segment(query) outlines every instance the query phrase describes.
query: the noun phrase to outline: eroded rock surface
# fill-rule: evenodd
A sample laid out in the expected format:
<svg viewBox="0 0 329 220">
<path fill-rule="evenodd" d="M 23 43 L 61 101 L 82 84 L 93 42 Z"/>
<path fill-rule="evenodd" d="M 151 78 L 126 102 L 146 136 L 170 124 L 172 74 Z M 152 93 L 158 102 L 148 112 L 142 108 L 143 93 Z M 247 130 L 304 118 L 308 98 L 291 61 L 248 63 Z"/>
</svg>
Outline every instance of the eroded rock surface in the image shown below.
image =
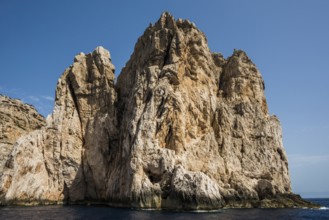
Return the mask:
<svg viewBox="0 0 329 220">
<path fill-rule="evenodd" d="M 34 130 L 39 129 L 45 124 L 45 118 L 38 113 L 33 106 L 24 103 L 19 100 L 10 98 L 6 96 L 0 95 L 0 176 L 1 178 L 2 171 L 10 153 L 11 153 L 14 144 L 18 139 L 18 138 L 27 133 Z"/>
<path fill-rule="evenodd" d="M 87 200 L 94 200 L 105 199 L 106 189 L 104 183 L 107 173 L 109 150 L 115 143 L 117 134 L 114 104 L 116 97 L 114 89 L 114 67 L 110 60 L 110 52 L 99 46 L 93 53 L 86 55 L 82 53 L 76 56 L 73 65 L 66 70 L 58 81 L 56 92 L 54 112 L 47 119 L 47 125 L 40 130 L 36 130 L 21 138 L 16 144 L 6 165 L 1 183 L 1 195 L 6 203 L 59 203 L 68 201 L 75 202 Z"/>
<path fill-rule="evenodd" d="M 216 209 L 224 207 L 279 207 L 312 206 L 291 193 L 287 158 L 282 143 L 281 127 L 278 119 L 274 116 L 269 115 L 264 92 L 264 83 L 260 73 L 255 65 L 243 51 L 237 50 L 227 60 L 220 53 L 211 53 L 208 47 L 206 37 L 194 24 L 186 20 L 175 20 L 169 13 L 164 13 L 154 25 L 150 25 L 136 43 L 134 52 L 114 85 L 114 68 L 108 51 L 100 47 L 90 54 L 80 54 L 76 56 L 73 65 L 68 68 L 58 81 L 54 112 L 47 119 L 47 125 L 40 130 L 33 131 L 18 140 L 6 164 L 0 184 L 2 204 L 18 204 L 100 202 L 116 206 L 144 208 L 194 209 Z"/>
</svg>

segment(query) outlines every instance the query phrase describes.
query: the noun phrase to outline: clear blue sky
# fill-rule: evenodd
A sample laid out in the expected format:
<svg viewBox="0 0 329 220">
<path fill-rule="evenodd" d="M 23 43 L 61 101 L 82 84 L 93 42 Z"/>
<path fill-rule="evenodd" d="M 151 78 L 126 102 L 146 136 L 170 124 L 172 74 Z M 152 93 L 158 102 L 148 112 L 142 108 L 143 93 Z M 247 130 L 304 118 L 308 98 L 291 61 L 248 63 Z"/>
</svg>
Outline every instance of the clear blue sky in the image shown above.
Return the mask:
<svg viewBox="0 0 329 220">
<path fill-rule="evenodd" d="M 113 62 L 117 68 L 116 74 L 120 73 L 121 69 L 129 59 L 137 39 L 151 22 L 155 22 L 163 11 L 168 11 L 177 18 L 187 18 L 194 22 L 207 36 L 210 48 L 213 52 L 221 52 L 226 57 L 232 53 L 234 48 L 245 50 L 261 71 L 266 85 L 266 94 L 271 114 L 279 115 L 283 128 L 283 140 L 289 159 L 293 190 L 303 196 L 329 196 L 329 67 L 329 0 L 277 0 L 273 1 L 255 0 L 226 1 L 214 0 L 203 1 L 195 0 L 144 0 L 134 1 L 64 0 L 50 1 L 0 0 L 0 93 L 23 100 L 36 106 L 41 113 L 47 116 L 51 111 L 57 79 L 72 62 L 75 55 L 81 51 L 87 53 L 91 51 L 97 46 L 101 45 L 110 50 Z"/>
</svg>

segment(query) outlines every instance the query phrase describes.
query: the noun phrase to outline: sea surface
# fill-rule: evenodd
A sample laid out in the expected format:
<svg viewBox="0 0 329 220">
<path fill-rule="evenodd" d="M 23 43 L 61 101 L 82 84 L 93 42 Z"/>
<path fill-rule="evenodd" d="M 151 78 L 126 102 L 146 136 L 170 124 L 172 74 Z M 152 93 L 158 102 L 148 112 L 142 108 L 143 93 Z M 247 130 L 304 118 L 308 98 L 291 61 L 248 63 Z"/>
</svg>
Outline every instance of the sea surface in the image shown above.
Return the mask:
<svg viewBox="0 0 329 220">
<path fill-rule="evenodd" d="M 209 212 L 184 212 L 162 211 L 152 211 L 114 208 L 103 206 L 47 206 L 25 207 L 0 207 L 0 220 L 11 219 L 65 219 L 69 220 L 74 219 L 90 219 L 94 220 L 99 219 L 126 219 L 133 220 L 137 219 L 168 220 L 173 220 L 177 219 L 182 220 L 201 220 L 205 219 L 209 220 L 218 219 L 228 220 L 235 219 L 296 219 L 329 219 L 329 199 L 307 199 L 323 206 L 321 209 L 226 209 Z"/>
</svg>

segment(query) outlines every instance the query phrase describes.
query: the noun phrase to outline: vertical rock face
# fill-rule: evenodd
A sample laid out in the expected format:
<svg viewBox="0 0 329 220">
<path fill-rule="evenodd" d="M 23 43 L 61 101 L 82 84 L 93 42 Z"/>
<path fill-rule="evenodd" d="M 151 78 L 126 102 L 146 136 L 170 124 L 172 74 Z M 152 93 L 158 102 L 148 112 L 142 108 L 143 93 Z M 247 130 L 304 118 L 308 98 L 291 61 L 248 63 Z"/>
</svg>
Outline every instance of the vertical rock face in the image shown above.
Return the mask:
<svg viewBox="0 0 329 220">
<path fill-rule="evenodd" d="M 176 21 L 166 12 L 155 25 L 149 27 L 137 42 L 134 53 L 118 78 L 119 125 L 121 146 L 126 154 L 131 155 L 132 191 L 134 204 L 139 207 L 194 208 L 220 207 L 232 203 L 233 206 L 239 206 L 239 201 L 258 200 L 278 194 L 290 192 L 290 182 L 288 173 L 287 160 L 281 141 L 281 129 L 278 119 L 269 115 L 264 94 L 264 83 L 258 70 L 245 53 L 241 51 L 235 51 L 233 55 L 226 60 L 219 54 L 212 54 L 209 50 L 205 36 L 191 22 L 180 20 Z"/>
<path fill-rule="evenodd" d="M 48 203 L 104 202 L 112 205 L 145 208 L 192 209 L 215 209 L 223 207 L 289 207 L 307 205 L 297 196 L 291 193 L 287 159 L 282 143 L 280 121 L 274 116 L 269 116 L 264 91 L 264 82 L 257 68 L 243 51 L 234 51 L 233 55 L 225 60 L 221 54 L 210 53 L 205 35 L 189 21 L 179 19 L 175 21 L 171 15 L 163 13 L 159 21 L 147 28 L 136 44 L 134 52 L 114 85 L 114 68 L 108 51 L 100 47 L 90 54 L 80 54 L 76 56 L 73 65 L 69 67 L 58 81 L 54 112 L 47 120 L 47 125 L 20 138 L 15 144 L 4 169 L 0 184 L 0 199 L 3 204 Z"/>
<path fill-rule="evenodd" d="M 12 99 L 6 96 L 0 95 L 0 177 L 6 161 L 13 148 L 14 143 L 16 142 L 19 137 L 31 131 L 36 129 L 40 129 L 45 124 L 45 120 L 34 108 L 34 107 L 27 104 L 22 103 L 20 100 Z"/>
<path fill-rule="evenodd" d="M 114 67 L 110 60 L 110 52 L 99 46 L 93 53 L 85 55 L 81 53 L 75 57 L 74 63 L 66 70 L 58 81 L 56 92 L 55 105 L 52 115 L 47 118 L 47 125 L 40 130 L 34 131 L 23 137 L 17 142 L 5 167 L 1 183 L 1 191 L 2 199 L 8 203 L 51 203 L 71 201 L 76 202 L 87 200 L 96 200 L 103 199 L 106 191 L 104 181 L 108 165 L 109 151 L 110 147 L 115 144 L 117 134 L 114 104 L 116 100 L 116 94 L 114 88 Z"/>
</svg>

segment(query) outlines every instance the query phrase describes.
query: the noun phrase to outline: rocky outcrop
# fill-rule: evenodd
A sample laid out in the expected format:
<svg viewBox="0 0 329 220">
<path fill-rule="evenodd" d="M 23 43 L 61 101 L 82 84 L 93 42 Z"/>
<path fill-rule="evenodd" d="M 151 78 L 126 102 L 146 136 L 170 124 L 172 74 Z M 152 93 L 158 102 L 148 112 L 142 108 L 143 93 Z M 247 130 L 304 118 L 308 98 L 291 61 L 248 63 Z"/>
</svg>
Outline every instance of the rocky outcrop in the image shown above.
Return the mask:
<svg viewBox="0 0 329 220">
<path fill-rule="evenodd" d="M 108 51 L 100 47 L 90 54 L 80 54 L 76 56 L 73 65 L 68 68 L 58 81 L 54 111 L 47 119 L 47 125 L 20 138 L 15 145 L 5 166 L 0 183 L 0 197 L 2 204 L 32 204 L 98 202 L 119 206 L 143 208 L 192 209 L 216 209 L 224 207 L 279 207 L 312 206 L 291 193 L 287 158 L 282 143 L 281 127 L 278 119 L 274 116 L 269 115 L 264 92 L 264 82 L 257 68 L 243 51 L 237 50 L 225 60 L 221 54 L 210 52 L 205 35 L 188 20 L 175 19 L 165 12 L 154 25 L 150 25 L 136 43 L 134 52 L 114 84 L 114 68 Z"/>
<path fill-rule="evenodd" d="M 86 55 L 82 53 L 76 56 L 73 64 L 64 72 L 57 85 L 54 111 L 47 119 L 47 125 L 40 130 L 36 130 L 21 138 L 16 144 L 6 165 L 1 183 L 1 192 L 2 200 L 6 203 L 53 203 L 69 201 L 76 202 L 88 199 L 97 200 L 105 196 L 106 189 L 104 183 L 107 174 L 108 158 L 110 146 L 114 144 L 117 135 L 114 105 L 116 94 L 114 90 L 114 67 L 110 61 L 110 53 L 100 46 L 92 53 Z"/>
<path fill-rule="evenodd" d="M 33 106 L 23 103 L 19 100 L 10 98 L 6 96 L 0 95 L 0 171 L 4 169 L 5 162 L 7 161 L 8 157 L 12 150 L 15 142 L 17 141 L 19 137 L 24 135 L 33 130 L 40 129 L 45 123 L 45 118 L 38 113 Z M 0 172 L 0 177 L 1 177 L 2 172 Z"/>
</svg>

